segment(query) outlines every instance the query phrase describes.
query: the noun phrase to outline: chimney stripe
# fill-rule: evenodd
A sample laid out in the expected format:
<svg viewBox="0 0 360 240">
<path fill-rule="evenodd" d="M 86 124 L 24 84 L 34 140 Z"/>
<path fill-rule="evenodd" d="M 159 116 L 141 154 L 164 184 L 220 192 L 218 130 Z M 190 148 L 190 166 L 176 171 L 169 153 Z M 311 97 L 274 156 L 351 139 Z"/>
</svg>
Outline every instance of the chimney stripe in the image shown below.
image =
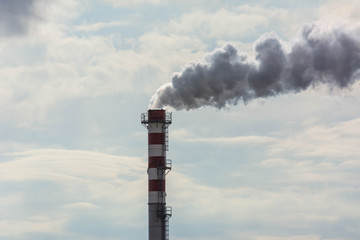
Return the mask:
<svg viewBox="0 0 360 240">
<path fill-rule="evenodd" d="M 156 144 L 164 144 L 165 142 L 165 133 L 149 133 L 148 136 L 148 143 L 149 145 Z"/>
<path fill-rule="evenodd" d="M 149 180 L 148 187 L 149 192 L 154 191 L 165 191 L 165 180 L 161 179 L 162 180 L 156 179 L 158 180 Z"/>
</svg>

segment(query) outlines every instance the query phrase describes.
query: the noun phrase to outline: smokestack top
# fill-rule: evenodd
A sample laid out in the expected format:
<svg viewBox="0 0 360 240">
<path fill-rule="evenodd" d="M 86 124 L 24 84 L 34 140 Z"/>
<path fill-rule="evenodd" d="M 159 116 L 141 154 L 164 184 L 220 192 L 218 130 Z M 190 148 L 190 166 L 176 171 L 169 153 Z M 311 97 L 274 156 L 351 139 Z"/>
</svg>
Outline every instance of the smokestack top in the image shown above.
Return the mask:
<svg viewBox="0 0 360 240">
<path fill-rule="evenodd" d="M 148 120 L 151 121 L 163 121 L 165 120 L 166 112 L 165 110 L 161 109 L 149 109 L 148 112 Z"/>
<path fill-rule="evenodd" d="M 172 113 L 170 112 L 166 112 L 166 110 L 162 109 L 158 109 L 154 108 L 156 109 L 148 109 L 147 113 L 143 113 L 141 116 L 141 121 L 144 126 L 145 126 L 149 123 L 154 122 L 160 122 L 166 125 L 168 125 L 172 123 Z"/>
</svg>

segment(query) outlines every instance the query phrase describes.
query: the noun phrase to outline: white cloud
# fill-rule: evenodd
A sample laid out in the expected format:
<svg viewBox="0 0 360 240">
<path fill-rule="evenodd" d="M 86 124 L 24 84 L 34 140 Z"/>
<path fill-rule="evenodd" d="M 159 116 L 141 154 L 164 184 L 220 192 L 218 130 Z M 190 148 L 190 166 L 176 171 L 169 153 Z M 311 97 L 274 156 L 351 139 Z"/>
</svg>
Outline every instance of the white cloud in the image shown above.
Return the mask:
<svg viewBox="0 0 360 240">
<path fill-rule="evenodd" d="M 341 159 L 345 158 L 356 159 L 360 155 L 360 150 L 357 143 L 360 141 L 360 132 L 358 127 L 360 123 L 360 118 L 356 118 L 348 121 L 340 122 L 329 126 L 319 125 L 315 125 L 307 128 L 302 132 L 295 135 L 291 135 L 274 145 L 270 150 L 277 153 L 282 152 L 292 152 L 294 156 L 307 157 L 311 156 L 314 157 L 322 157 L 326 159 Z"/>
<path fill-rule="evenodd" d="M 64 206 L 64 208 L 75 209 L 96 209 L 100 207 L 96 205 L 91 203 L 85 202 L 76 202 L 74 203 L 68 204 Z"/>
<path fill-rule="evenodd" d="M 61 226 L 64 222 L 61 220 L 43 219 L 45 220 L 38 220 L 18 221 L 14 221 L 10 220 L 0 221 L 0 236 L 3 236 L 12 238 L 19 235 L 19 233 L 29 232 L 44 233 L 59 233 L 61 230 Z"/>
<path fill-rule="evenodd" d="M 2 206 L 2 211 L 4 211 L 4 207 L 5 208 L 11 205 L 15 205 L 21 203 L 22 203 L 21 194 L 17 193 L 16 194 L 12 194 L 2 197 L 0 197 L 0 206 Z"/>
<path fill-rule="evenodd" d="M 282 158 L 268 158 L 270 159 L 266 159 L 260 162 L 260 165 L 267 166 L 272 166 L 276 167 L 284 165 L 288 165 L 289 163 L 290 162 L 286 159 Z"/>
<path fill-rule="evenodd" d="M 220 43 L 225 42 L 230 42 L 243 40 L 248 41 L 252 39 L 256 39 L 266 32 L 271 31 L 278 32 L 282 37 L 289 38 L 293 37 L 304 22 L 310 21 L 311 17 L 314 13 L 307 11 L 305 15 L 299 10 L 295 12 L 291 10 L 282 8 L 269 8 L 253 5 L 237 5 L 237 7 L 229 9 L 225 8 L 218 9 L 214 11 L 194 10 L 193 12 L 184 14 L 177 20 L 172 20 L 163 30 L 167 32 L 172 32 L 181 35 L 188 35 L 204 40 L 202 41 L 216 40 Z"/>
<path fill-rule="evenodd" d="M 145 33 L 133 43 L 138 47 L 120 49 L 116 46 L 127 41 L 115 34 L 104 36 L 93 35 L 89 36 L 68 36 L 67 30 L 72 29 L 59 20 L 53 19 L 39 27 L 39 31 L 23 39 L 7 40 L 0 43 L 0 51 L 2 55 L 0 63 L 3 67 L 0 70 L 0 104 L 5 112 L 1 122 L 11 123 L 18 126 L 34 128 L 35 125 L 47 123 L 47 112 L 61 100 L 74 98 L 105 95 L 136 91 L 141 91 L 151 94 L 157 86 L 169 79 L 172 74 L 172 69 L 177 68 L 188 60 L 199 54 L 199 49 L 205 49 L 201 42 L 185 36 L 171 35 L 167 36 L 154 32 Z M 88 26 L 78 26 L 83 30 L 92 31 L 109 26 L 108 23 L 98 23 Z M 64 8 L 75 8 L 71 1 Z M 122 22 L 109 22 L 110 26 L 122 24 Z"/>
<path fill-rule="evenodd" d="M 168 204 L 174 206 L 174 217 L 171 221 L 172 227 L 182 226 L 201 226 L 206 219 L 213 219 L 213 224 L 227 224 L 231 220 L 231 226 L 225 227 L 223 237 L 235 239 L 244 234 L 250 239 L 276 238 L 279 231 L 289 239 L 300 239 L 308 237 L 326 239 L 326 234 L 319 225 L 326 227 L 336 225 L 353 224 L 359 213 L 356 209 L 357 200 L 345 197 L 357 194 L 358 176 L 353 172 L 356 161 L 343 161 L 344 165 L 323 161 L 319 162 L 310 159 L 296 160 L 291 159 L 294 149 L 285 150 L 280 154 L 268 153 L 272 157 L 258 164 L 254 163 L 251 176 L 243 178 L 245 169 L 235 165 L 236 171 L 244 173 L 234 178 L 234 185 L 226 186 L 205 184 L 180 172 L 181 165 L 167 176 Z M 135 225 L 146 213 L 146 162 L 137 157 L 116 156 L 88 151 L 75 151 L 56 149 L 34 149 L 25 151 L 6 154 L 7 161 L 0 163 L 0 179 L 3 183 L 16 182 L 30 182 L 35 180 L 55 183 L 58 187 L 57 201 L 45 198 L 45 202 L 51 203 L 50 207 L 38 210 L 33 214 L 28 214 L 10 223 L 15 225 L 19 222 L 25 229 L 14 228 L 7 236 L 15 236 L 32 228 L 39 232 L 69 231 L 62 229 L 69 224 L 74 224 L 71 219 L 86 216 L 85 212 L 102 215 L 115 220 L 124 227 L 132 221 Z M 240 143 L 259 143 L 270 148 L 285 143 L 287 139 L 253 139 L 226 138 L 219 141 L 225 144 Z M 330 126 L 325 132 L 334 133 L 340 139 L 344 134 L 359 135 L 348 130 L 359 123 L 357 119 Z M 9 210 L 19 206 L 24 209 L 32 204 L 31 197 L 27 196 L 28 201 L 23 201 L 23 193 L 14 191 L 8 196 Z M 233 232 L 234 227 L 243 225 L 249 223 L 264 226 L 256 233 L 249 231 Z M 192 136 L 184 130 L 171 131 L 171 136 L 185 141 Z M 295 135 L 312 134 L 316 137 L 320 132 L 300 131 Z M 307 234 L 299 235 L 292 231 L 308 228 Z M 312 139 L 297 137 L 298 141 L 306 142 Z M 2 223 L 4 228 L 10 224 L 5 218 Z M 204 142 L 215 142 L 220 139 L 210 139 Z M 220 175 L 211 175 L 215 179 L 224 177 Z M 254 180 L 260 175 L 262 183 Z M 269 233 L 265 230 L 271 227 L 274 231 Z M 41 194 L 42 190 L 38 186 L 37 195 Z M 321 138 L 318 143 L 328 144 Z M 53 191 L 44 193 L 45 194 L 52 195 Z M 346 219 L 350 219 L 348 223 L 343 223 Z M 12 204 L 10 199 L 16 199 Z M 342 234 L 348 234 L 345 229 Z"/>
<path fill-rule="evenodd" d="M 239 226 L 249 223 L 262 226 L 262 230 L 258 229 L 257 233 L 252 233 L 251 239 L 262 239 L 264 234 L 270 238 L 273 234 L 265 232 L 268 227 L 274 232 L 280 232 L 289 239 L 306 236 L 298 236 L 291 232 L 305 228 L 310 232 L 318 232 L 319 236 L 326 234 L 316 227 L 320 224 L 325 226 L 333 224 L 340 223 L 342 219 L 355 218 L 360 213 L 354 210 L 357 201 L 350 201 L 346 199 L 345 194 L 355 194 L 357 190 L 353 188 L 313 188 L 302 181 L 298 183 L 293 182 L 290 178 L 287 186 L 281 186 L 277 188 L 274 186 L 269 189 L 259 187 L 245 186 L 240 182 L 238 187 L 231 188 L 204 186 L 197 184 L 195 180 L 191 180 L 180 174 L 172 172 L 169 176 L 169 198 L 168 202 L 174 206 L 174 210 L 176 217 L 191 224 L 200 225 L 204 219 L 211 219 L 218 224 L 227 224 L 230 220 L 233 227 Z M 226 232 L 228 228 L 224 227 L 222 231 Z M 237 234 L 247 234 L 242 231 Z M 339 205 L 344 207 L 338 209 Z M 235 237 L 229 239 L 239 239 Z M 223 219 L 221 216 L 227 216 Z"/>
<path fill-rule="evenodd" d="M 349 0 L 343 1 L 341 2 L 332 0 L 327 3 L 323 5 L 318 9 L 318 13 L 320 17 L 326 21 L 330 21 L 335 22 L 341 20 L 348 20 L 354 22 L 356 22 L 360 20 L 359 14 L 358 13 L 360 9 L 359 5 L 357 0 Z"/>
<path fill-rule="evenodd" d="M 90 214 L 94 213 L 109 217 L 116 217 L 118 224 L 129 226 L 135 225 L 129 219 L 134 219 L 143 214 L 142 206 L 146 199 L 146 164 L 139 158 L 135 157 L 117 156 L 93 152 L 55 149 L 34 149 L 28 151 L 9 153 L 5 155 L 7 160 L 0 163 L 0 179 L 3 184 L 2 189 L 6 191 L 1 199 L 4 206 L 0 220 L 0 228 L 5 236 L 13 237 L 28 233 L 66 233 L 64 227 L 68 225 L 70 220 L 82 215 L 84 211 Z M 32 189 L 22 189 L 22 185 L 28 186 Z M 52 186 L 53 189 L 43 188 L 43 186 Z M 19 187 L 12 190 L 14 185 Z M 12 211 L 12 218 L 8 217 Z"/>
<path fill-rule="evenodd" d="M 205 51 L 206 47 L 204 43 L 197 39 L 185 35 L 169 34 L 165 34 L 155 31 L 143 34 L 139 39 L 139 54 L 147 60 L 149 64 L 156 66 L 162 73 L 158 80 L 154 79 L 153 84 L 157 81 L 158 86 L 167 81 L 169 81 L 175 70 L 179 70 L 181 66 L 185 64 L 190 59 L 200 58 Z M 157 88 L 152 85 L 152 93 Z"/>
<path fill-rule="evenodd" d="M 133 90 L 136 84 L 137 75 L 141 68 L 151 65 L 151 61 L 132 50 L 116 50 L 109 37 L 94 37 L 86 39 L 74 37 L 65 37 L 51 36 L 42 40 L 43 45 L 33 46 L 31 41 L 23 40 L 23 42 L 9 42 L 3 45 L 3 53 L 2 62 L 5 66 L 0 69 L 0 78 L 1 106 L 3 110 L 2 122 L 9 122 L 13 124 L 28 127 L 38 123 L 46 123 L 47 112 L 57 103 L 64 99 L 111 94 Z M 28 59 L 35 58 L 35 63 L 24 63 Z M 14 59 L 14 52 L 19 51 Z M 28 56 L 25 50 L 30 49 Z M 33 47 L 34 52 L 30 51 Z"/>
<path fill-rule="evenodd" d="M 309 121 L 300 128 L 295 128 L 276 134 L 276 141 L 263 142 L 262 148 L 256 148 L 257 151 L 263 151 L 265 156 L 264 160 L 250 162 L 252 156 L 246 155 L 250 160 L 246 163 L 240 160 L 237 164 L 229 159 L 220 159 L 232 175 L 231 185 L 223 179 L 228 178 L 221 169 L 212 169 L 206 181 L 194 174 L 190 179 L 185 176 L 186 169 L 177 168 L 184 174 L 178 173 L 176 169 L 168 175 L 168 186 L 169 201 L 174 207 L 175 216 L 183 221 L 187 221 L 189 225 L 201 225 L 205 219 L 210 219 L 220 225 L 220 221 L 225 225 L 231 223 L 231 227 L 223 227 L 221 231 L 226 232 L 222 237 L 228 239 L 353 239 L 359 232 L 353 229 L 357 225 L 359 212 L 356 208 L 359 196 L 358 187 L 360 166 L 358 144 L 360 136 L 358 129 L 359 118 L 330 124 L 326 124 L 316 121 Z M 189 144 L 203 139 L 195 137 L 187 131 L 182 129 L 171 132 L 171 137 Z M 198 162 L 199 171 L 209 171 L 209 165 L 201 167 Z M 232 156 L 237 159 L 243 154 L 235 150 Z M 342 226 L 344 230 L 330 230 L 334 226 Z M 254 232 L 249 225 L 254 226 L 262 226 Z M 233 230 L 241 226 L 247 226 L 237 232 Z M 230 144 L 234 139 L 228 138 L 226 143 Z M 253 155 L 257 155 L 253 149 L 248 149 Z M 218 145 L 217 149 L 225 150 Z M 208 148 L 202 151 L 212 151 Z M 225 219 L 219 216 L 227 216 Z"/>
<path fill-rule="evenodd" d="M 76 31 L 80 31 L 89 32 L 98 31 L 105 28 L 110 28 L 127 26 L 131 25 L 131 23 L 123 21 L 114 21 L 112 22 L 99 22 L 92 24 L 79 25 L 74 28 Z"/>
<path fill-rule="evenodd" d="M 86 6 L 80 2 L 82 1 L 76 0 L 56 0 L 49 4 L 43 4 L 39 6 L 39 10 L 37 11 L 41 11 L 44 16 L 45 20 L 50 24 L 59 23 L 57 24 L 62 24 L 67 22 L 78 16 L 85 9 L 84 6 Z"/>
<path fill-rule="evenodd" d="M 169 30 L 178 34 L 196 35 L 202 39 L 209 38 L 219 38 L 223 39 L 234 38 L 238 39 L 246 35 L 253 34 L 256 27 L 267 24 L 267 20 L 264 16 L 244 13 L 240 14 L 222 9 L 214 13 L 198 11 L 188 14 L 184 14 L 179 21 L 171 21 L 168 27 Z"/>
<path fill-rule="evenodd" d="M 346 240 L 351 238 L 325 238 L 321 236 L 314 234 L 303 234 L 305 235 L 289 236 L 284 236 L 280 235 L 274 236 L 248 236 L 247 235 L 248 239 L 255 240 Z"/>
<path fill-rule="evenodd" d="M 140 159 L 132 157 L 119 157 L 100 153 L 84 151 L 77 151 L 50 149 L 38 149 L 15 153 L 10 153 L 6 155 L 13 158 L 13 160 L 0 163 L 1 167 L 0 180 L 5 181 L 44 180 L 62 182 L 75 182 L 84 180 L 91 181 L 91 179 L 111 179 L 115 180 L 118 176 L 129 177 L 137 176 L 144 168 Z M 126 181 L 124 179 L 118 181 Z"/>
<path fill-rule="evenodd" d="M 176 130 L 171 132 L 171 137 L 177 140 L 183 141 L 186 142 L 200 142 L 216 144 L 267 144 L 272 143 L 277 141 L 277 139 L 275 138 L 263 136 L 247 136 L 225 137 L 199 137 L 195 136 L 188 131 L 184 129 L 179 129 L 181 130 Z"/>
<path fill-rule="evenodd" d="M 164 0 L 100 0 L 106 3 L 109 3 L 117 7 L 128 6 L 134 6 L 147 3 L 152 4 L 159 4 L 164 2 Z"/>
</svg>

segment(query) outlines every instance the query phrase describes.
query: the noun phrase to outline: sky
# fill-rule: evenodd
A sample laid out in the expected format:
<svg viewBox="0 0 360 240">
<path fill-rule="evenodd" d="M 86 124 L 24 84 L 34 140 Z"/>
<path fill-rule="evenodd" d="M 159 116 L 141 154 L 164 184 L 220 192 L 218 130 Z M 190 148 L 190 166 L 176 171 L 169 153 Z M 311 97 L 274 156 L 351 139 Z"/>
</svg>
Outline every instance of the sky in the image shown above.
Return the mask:
<svg viewBox="0 0 360 240">
<path fill-rule="evenodd" d="M 140 124 L 140 115 L 148 109 L 150 99 L 161 85 L 171 82 L 173 76 L 195 62 L 202 62 L 208 53 L 230 44 L 250 59 L 257 59 L 255 45 L 267 34 L 275 34 L 287 47 L 295 43 L 305 24 L 317 24 L 326 30 L 335 27 L 349 29 L 359 44 L 360 38 L 360 1 L 305 0 L 301 1 L 167 0 L 0 0 L 0 240 L 59 240 L 131 240 L 147 238 L 147 130 Z M 220 109 L 212 106 L 200 107 L 196 109 L 173 111 L 173 122 L 169 129 L 169 150 L 166 156 L 173 161 L 173 169 L 167 176 L 167 204 L 173 207 L 173 215 L 170 220 L 170 239 L 176 240 L 360 240 L 360 80 L 358 71 L 352 84 L 343 88 L 320 83 L 298 92 L 288 92 L 277 96 L 259 97 L 245 103 L 227 104 Z M 358 44 L 354 56 L 360 53 Z"/>
</svg>

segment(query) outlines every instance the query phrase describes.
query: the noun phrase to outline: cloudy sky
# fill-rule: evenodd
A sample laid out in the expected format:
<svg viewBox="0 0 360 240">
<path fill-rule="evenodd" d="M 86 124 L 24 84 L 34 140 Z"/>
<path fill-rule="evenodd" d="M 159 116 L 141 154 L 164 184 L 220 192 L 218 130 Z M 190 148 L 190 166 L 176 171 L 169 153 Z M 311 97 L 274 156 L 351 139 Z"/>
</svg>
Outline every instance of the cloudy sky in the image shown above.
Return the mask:
<svg viewBox="0 0 360 240">
<path fill-rule="evenodd" d="M 162 0 L 0 0 L 0 240 L 10 239 L 129 240 L 147 239 L 147 131 L 140 123 L 140 114 L 147 110 L 149 101 L 157 89 L 190 62 L 200 61 L 204 55 L 229 43 L 250 59 L 255 59 L 254 43 L 266 33 L 272 32 L 286 44 L 290 45 L 297 39 L 304 24 L 316 23 L 330 30 L 334 25 L 349 29 L 358 44 L 360 37 L 359 1 L 308 1 Z M 358 74 L 353 83 L 343 89 L 323 84 L 319 84 L 297 94 L 287 93 L 274 97 L 253 99 L 246 104 L 227 105 L 223 108 L 201 107 L 195 110 L 173 111 L 173 123 L 170 127 L 170 150 L 167 157 L 173 160 L 173 169 L 167 176 L 168 205 L 173 206 L 173 216 L 170 220 L 170 237 L 174 240 L 360 240 L 360 83 Z M 354 56 L 359 56 L 360 45 L 356 46 Z"/>
</svg>

